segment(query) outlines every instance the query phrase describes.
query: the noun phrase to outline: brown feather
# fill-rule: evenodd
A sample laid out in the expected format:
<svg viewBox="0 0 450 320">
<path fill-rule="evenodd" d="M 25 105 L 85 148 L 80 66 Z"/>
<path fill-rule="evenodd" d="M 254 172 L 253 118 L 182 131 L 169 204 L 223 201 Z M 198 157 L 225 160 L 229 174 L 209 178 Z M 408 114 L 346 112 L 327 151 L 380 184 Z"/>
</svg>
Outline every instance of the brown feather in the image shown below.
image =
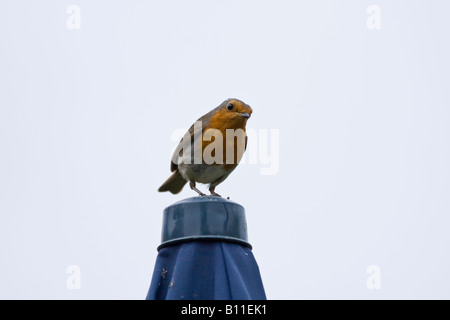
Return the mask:
<svg viewBox="0 0 450 320">
<path fill-rule="evenodd" d="M 179 193 L 187 182 L 180 174 L 177 169 L 163 184 L 158 190 L 160 192 L 170 191 L 171 193 L 175 194 Z"/>
</svg>

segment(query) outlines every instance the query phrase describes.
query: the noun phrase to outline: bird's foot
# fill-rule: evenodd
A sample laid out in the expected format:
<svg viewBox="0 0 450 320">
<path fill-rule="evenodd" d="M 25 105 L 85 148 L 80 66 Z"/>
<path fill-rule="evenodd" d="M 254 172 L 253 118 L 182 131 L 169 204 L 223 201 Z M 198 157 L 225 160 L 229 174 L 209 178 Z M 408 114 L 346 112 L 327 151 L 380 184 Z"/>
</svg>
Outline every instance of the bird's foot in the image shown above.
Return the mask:
<svg viewBox="0 0 450 320">
<path fill-rule="evenodd" d="M 196 192 L 197 192 L 199 196 L 205 196 L 207 195 L 203 193 L 198 189 L 196 187 L 195 181 L 190 181 L 190 188 Z"/>
<path fill-rule="evenodd" d="M 222 196 L 218 194 L 214 191 L 215 187 L 212 187 L 208 190 L 211 192 L 211 196 L 221 197 Z"/>
<path fill-rule="evenodd" d="M 223 197 L 221 195 L 214 192 L 213 194 L 212 192 L 210 196 Z"/>
</svg>

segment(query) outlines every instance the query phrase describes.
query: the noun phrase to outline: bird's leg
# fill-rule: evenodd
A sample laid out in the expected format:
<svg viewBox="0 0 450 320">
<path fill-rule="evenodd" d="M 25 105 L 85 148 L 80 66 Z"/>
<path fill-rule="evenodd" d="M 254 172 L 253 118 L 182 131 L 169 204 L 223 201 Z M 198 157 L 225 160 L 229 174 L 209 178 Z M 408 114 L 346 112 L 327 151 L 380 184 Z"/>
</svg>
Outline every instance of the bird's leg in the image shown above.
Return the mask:
<svg viewBox="0 0 450 320">
<path fill-rule="evenodd" d="M 215 186 L 211 186 L 209 189 L 209 192 L 210 190 L 212 196 L 215 196 L 220 197 L 222 196 L 218 194 L 213 190 L 215 190 Z"/>
<path fill-rule="evenodd" d="M 190 188 L 195 191 L 200 195 L 198 196 L 206 196 L 205 194 L 200 191 L 200 190 L 196 188 L 196 184 L 195 181 L 191 180 L 189 186 L 190 184 Z"/>
</svg>

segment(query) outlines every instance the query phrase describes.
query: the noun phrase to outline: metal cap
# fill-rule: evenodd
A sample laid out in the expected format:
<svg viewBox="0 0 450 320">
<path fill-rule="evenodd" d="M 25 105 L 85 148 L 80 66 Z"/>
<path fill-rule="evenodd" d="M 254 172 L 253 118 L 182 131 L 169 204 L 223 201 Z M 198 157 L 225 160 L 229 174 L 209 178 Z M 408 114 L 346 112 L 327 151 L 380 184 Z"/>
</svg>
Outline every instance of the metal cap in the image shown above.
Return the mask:
<svg viewBox="0 0 450 320">
<path fill-rule="evenodd" d="M 182 200 L 171 205 L 164 210 L 163 221 L 161 244 L 157 249 L 159 250 L 167 246 L 177 243 L 196 240 L 215 240 L 236 242 L 252 248 L 248 242 L 247 229 L 247 225 L 245 215 L 245 209 L 239 204 L 232 201 L 217 197 L 209 196 L 195 197 Z"/>
</svg>

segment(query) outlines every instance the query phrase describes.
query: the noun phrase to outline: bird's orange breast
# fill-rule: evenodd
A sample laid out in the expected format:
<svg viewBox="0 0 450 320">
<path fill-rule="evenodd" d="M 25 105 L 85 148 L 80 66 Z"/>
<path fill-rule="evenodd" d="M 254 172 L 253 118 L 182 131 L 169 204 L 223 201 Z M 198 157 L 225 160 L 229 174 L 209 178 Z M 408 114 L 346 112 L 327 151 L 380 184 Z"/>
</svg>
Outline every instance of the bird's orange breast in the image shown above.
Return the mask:
<svg viewBox="0 0 450 320">
<path fill-rule="evenodd" d="M 205 128 L 204 134 L 209 129 L 215 129 L 219 131 L 222 137 L 222 155 L 221 160 L 227 170 L 231 170 L 235 168 L 241 159 L 246 146 L 246 137 L 245 130 L 247 119 L 243 117 L 238 113 L 234 112 L 229 112 L 226 110 L 220 109 L 211 118 L 208 125 Z M 202 151 L 210 144 L 214 142 L 215 137 L 213 136 L 210 141 L 202 141 Z M 211 156 L 215 157 L 215 150 L 212 150 Z M 218 165 L 216 162 L 212 165 Z M 208 137 L 208 134 L 204 135 Z"/>
</svg>

